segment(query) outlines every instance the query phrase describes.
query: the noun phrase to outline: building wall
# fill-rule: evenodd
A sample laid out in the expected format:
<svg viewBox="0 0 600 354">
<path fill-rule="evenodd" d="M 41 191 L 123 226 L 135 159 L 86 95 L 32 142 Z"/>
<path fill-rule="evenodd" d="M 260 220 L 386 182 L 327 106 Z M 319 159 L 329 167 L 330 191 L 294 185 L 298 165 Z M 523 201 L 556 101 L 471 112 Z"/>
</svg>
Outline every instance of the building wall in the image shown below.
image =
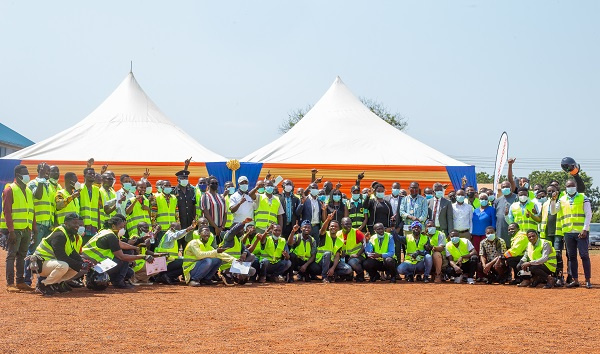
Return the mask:
<svg viewBox="0 0 600 354">
<path fill-rule="evenodd" d="M 3 157 L 17 151 L 21 149 L 14 146 L 9 145 L 1 143 L 0 144 L 0 157 Z"/>
</svg>

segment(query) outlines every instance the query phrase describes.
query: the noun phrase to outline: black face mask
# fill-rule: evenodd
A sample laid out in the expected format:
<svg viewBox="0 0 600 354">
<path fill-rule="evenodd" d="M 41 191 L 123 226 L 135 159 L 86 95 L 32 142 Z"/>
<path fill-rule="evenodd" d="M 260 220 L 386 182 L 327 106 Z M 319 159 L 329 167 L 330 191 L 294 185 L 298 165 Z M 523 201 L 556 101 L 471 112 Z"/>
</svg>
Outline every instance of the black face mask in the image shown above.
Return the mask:
<svg viewBox="0 0 600 354">
<path fill-rule="evenodd" d="M 450 196 L 449 199 L 450 199 L 452 203 L 456 203 L 456 196 Z"/>
<path fill-rule="evenodd" d="M 467 192 L 467 197 L 469 198 L 473 198 L 475 196 L 475 192 L 469 192 L 468 194 Z"/>
</svg>

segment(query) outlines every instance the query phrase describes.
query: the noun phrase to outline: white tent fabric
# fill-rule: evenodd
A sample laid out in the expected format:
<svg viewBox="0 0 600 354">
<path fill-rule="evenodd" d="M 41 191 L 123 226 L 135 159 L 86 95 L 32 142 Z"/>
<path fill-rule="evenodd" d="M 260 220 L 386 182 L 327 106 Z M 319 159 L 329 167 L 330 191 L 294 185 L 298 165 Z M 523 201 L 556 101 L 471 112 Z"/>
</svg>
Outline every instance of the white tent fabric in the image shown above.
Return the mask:
<svg viewBox="0 0 600 354">
<path fill-rule="evenodd" d="M 338 76 L 330 88 L 310 111 L 288 132 L 269 144 L 244 157 L 241 161 L 271 163 L 372 165 L 405 165 L 428 166 L 468 166 L 420 142 L 390 125 L 369 110 L 347 87 Z"/>
<path fill-rule="evenodd" d="M 75 125 L 49 138 L 4 157 L 8 159 L 27 159 L 53 161 L 85 161 L 91 157 L 98 161 L 131 162 L 181 162 L 190 157 L 199 162 L 211 162 L 226 161 L 226 158 L 206 148 L 178 127 L 167 117 L 160 110 L 142 89 L 131 72 L 108 98 L 87 117 Z"/>
</svg>

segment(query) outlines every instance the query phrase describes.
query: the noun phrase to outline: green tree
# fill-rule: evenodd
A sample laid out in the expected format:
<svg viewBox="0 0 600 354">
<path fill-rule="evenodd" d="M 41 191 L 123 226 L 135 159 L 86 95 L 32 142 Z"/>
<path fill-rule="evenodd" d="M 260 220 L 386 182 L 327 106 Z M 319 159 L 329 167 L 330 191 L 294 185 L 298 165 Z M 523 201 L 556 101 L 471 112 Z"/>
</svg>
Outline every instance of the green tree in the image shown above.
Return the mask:
<svg viewBox="0 0 600 354">
<path fill-rule="evenodd" d="M 375 114 L 395 128 L 402 131 L 406 129 L 408 122 L 406 118 L 399 113 L 391 113 L 383 103 L 371 99 L 360 97 L 361 102 Z M 290 112 L 288 116 L 280 126 L 279 130 L 282 135 L 287 132 L 305 116 L 312 107 L 310 104 L 304 108 L 297 109 Z"/>
<path fill-rule="evenodd" d="M 480 172 L 477 172 L 476 175 L 476 180 L 478 184 L 481 183 L 493 183 L 493 176 L 491 176 L 486 172 L 482 172 L 484 171 Z"/>
</svg>

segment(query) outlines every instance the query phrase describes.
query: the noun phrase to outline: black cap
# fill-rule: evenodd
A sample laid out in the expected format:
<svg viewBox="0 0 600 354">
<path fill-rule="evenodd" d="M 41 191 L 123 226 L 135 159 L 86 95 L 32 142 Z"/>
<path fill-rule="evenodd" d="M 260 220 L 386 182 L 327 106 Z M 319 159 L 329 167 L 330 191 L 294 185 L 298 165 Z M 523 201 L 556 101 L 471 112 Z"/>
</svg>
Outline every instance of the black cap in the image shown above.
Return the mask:
<svg viewBox="0 0 600 354">
<path fill-rule="evenodd" d="M 190 173 L 190 171 L 186 170 L 181 170 L 174 174 L 178 177 L 188 177 Z"/>
<path fill-rule="evenodd" d="M 360 188 L 358 186 L 354 185 L 351 189 L 351 192 L 359 191 L 360 193 Z"/>
</svg>

